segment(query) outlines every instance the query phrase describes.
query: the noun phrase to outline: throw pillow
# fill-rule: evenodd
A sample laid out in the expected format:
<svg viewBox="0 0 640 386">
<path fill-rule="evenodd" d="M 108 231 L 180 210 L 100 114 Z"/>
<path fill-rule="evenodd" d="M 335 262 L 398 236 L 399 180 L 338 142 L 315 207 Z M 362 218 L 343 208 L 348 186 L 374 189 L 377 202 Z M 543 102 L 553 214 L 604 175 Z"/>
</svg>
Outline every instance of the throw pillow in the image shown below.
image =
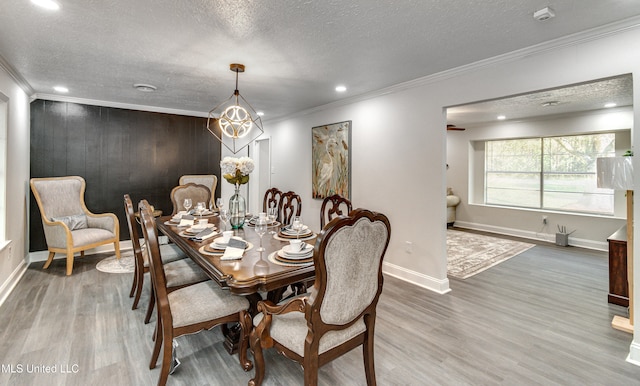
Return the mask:
<svg viewBox="0 0 640 386">
<path fill-rule="evenodd" d="M 51 221 L 60 221 L 67 225 L 70 230 L 84 229 L 88 227 L 86 214 L 78 214 L 76 215 L 67 216 L 61 217 L 55 217 L 51 218 Z"/>
</svg>

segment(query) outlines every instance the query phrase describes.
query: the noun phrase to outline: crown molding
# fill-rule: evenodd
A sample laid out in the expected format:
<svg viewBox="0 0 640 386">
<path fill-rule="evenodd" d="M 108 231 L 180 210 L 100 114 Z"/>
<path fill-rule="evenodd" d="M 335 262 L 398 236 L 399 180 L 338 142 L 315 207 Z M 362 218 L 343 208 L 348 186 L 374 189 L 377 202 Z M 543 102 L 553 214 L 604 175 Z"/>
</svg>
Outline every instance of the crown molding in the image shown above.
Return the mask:
<svg viewBox="0 0 640 386">
<path fill-rule="evenodd" d="M 22 77 L 18 71 L 17 72 L 1 54 L 0 56 L 0 68 L 3 68 L 9 75 L 28 96 L 32 96 L 35 92 L 29 83 Z"/>
<path fill-rule="evenodd" d="M 640 29 L 640 15 L 616 22 L 559 38 L 489 58 L 436 73 L 367 93 L 347 98 L 298 112 L 281 118 L 277 118 L 272 121 L 264 121 L 270 123 L 275 123 L 293 118 L 309 115 L 318 112 L 339 107 L 390 94 L 438 82 L 482 69 L 489 66 L 518 60 L 522 58 L 581 44 L 635 29 Z"/>
<path fill-rule="evenodd" d="M 48 94 L 38 93 L 33 95 L 32 101 L 38 99 L 54 101 L 65 102 L 89 105 L 143 111 L 170 114 L 205 118 L 208 117 L 208 112 L 193 111 L 152 106 L 125 103 L 72 97 L 54 94 Z"/>
</svg>

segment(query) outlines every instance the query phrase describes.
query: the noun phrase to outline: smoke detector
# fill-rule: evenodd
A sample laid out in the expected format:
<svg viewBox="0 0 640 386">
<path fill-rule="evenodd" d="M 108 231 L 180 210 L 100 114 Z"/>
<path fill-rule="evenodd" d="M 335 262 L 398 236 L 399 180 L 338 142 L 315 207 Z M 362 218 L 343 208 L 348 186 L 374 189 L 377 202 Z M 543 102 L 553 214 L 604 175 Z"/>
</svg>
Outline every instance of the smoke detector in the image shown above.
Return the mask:
<svg viewBox="0 0 640 386">
<path fill-rule="evenodd" d="M 544 21 L 552 18 L 555 17 L 555 13 L 552 8 L 548 7 L 539 10 L 535 12 L 534 11 L 533 18 L 539 21 Z"/>
</svg>

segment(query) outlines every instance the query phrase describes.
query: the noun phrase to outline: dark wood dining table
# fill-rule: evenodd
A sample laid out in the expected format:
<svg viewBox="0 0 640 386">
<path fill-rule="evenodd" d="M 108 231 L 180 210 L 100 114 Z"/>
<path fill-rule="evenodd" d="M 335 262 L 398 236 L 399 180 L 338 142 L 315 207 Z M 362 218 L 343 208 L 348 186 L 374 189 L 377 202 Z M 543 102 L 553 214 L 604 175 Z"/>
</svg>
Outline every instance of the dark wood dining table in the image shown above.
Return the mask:
<svg viewBox="0 0 640 386">
<path fill-rule="evenodd" d="M 278 231 L 279 225 L 268 228 L 267 233 L 263 236 L 262 245 L 266 250 L 259 253 L 260 238 L 251 226 L 246 223 L 242 228 L 234 229 L 234 236 L 238 236 L 252 244 L 251 248 L 246 250 L 242 258 L 237 260 L 221 260 L 220 256 L 203 253 L 200 248 L 213 242 L 219 235 L 199 242 L 179 234 L 186 228 L 180 228 L 170 222 L 172 216 L 164 216 L 156 219 L 158 230 L 182 250 L 207 273 L 210 278 L 223 288 L 229 290 L 232 294 L 246 296 L 250 303 L 252 316 L 256 311 L 257 301 L 262 299 L 261 294 L 266 294 L 267 299 L 278 302 L 289 285 L 313 282 L 315 275 L 315 269 L 313 265 L 285 266 L 274 263 L 268 259 L 268 255 L 281 249 L 289 242 L 277 239 L 269 231 Z M 228 341 L 224 344 L 229 352 L 235 352 L 237 345 L 237 334 L 227 329 L 222 329 Z M 221 219 L 217 216 L 205 216 L 210 224 L 215 225 L 217 229 L 221 230 Z M 257 268 L 256 264 L 261 260 L 266 262 L 266 269 L 262 267 Z M 311 244 L 315 243 L 315 237 L 305 241 Z"/>
</svg>

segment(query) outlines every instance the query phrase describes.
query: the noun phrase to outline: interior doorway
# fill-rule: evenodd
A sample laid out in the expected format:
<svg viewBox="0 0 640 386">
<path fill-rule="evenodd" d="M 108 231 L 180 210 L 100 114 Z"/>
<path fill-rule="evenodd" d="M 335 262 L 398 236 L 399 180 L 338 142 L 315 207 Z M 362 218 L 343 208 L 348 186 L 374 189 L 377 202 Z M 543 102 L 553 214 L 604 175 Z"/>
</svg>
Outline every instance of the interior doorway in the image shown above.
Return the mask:
<svg viewBox="0 0 640 386">
<path fill-rule="evenodd" d="M 252 150 L 252 157 L 255 163 L 255 169 L 252 176 L 252 182 L 249 187 L 250 191 L 250 195 L 253 199 L 249 202 L 249 209 L 251 213 L 256 214 L 262 211 L 262 198 L 265 191 L 271 187 L 271 148 L 270 137 L 265 137 L 255 141 Z"/>
</svg>

